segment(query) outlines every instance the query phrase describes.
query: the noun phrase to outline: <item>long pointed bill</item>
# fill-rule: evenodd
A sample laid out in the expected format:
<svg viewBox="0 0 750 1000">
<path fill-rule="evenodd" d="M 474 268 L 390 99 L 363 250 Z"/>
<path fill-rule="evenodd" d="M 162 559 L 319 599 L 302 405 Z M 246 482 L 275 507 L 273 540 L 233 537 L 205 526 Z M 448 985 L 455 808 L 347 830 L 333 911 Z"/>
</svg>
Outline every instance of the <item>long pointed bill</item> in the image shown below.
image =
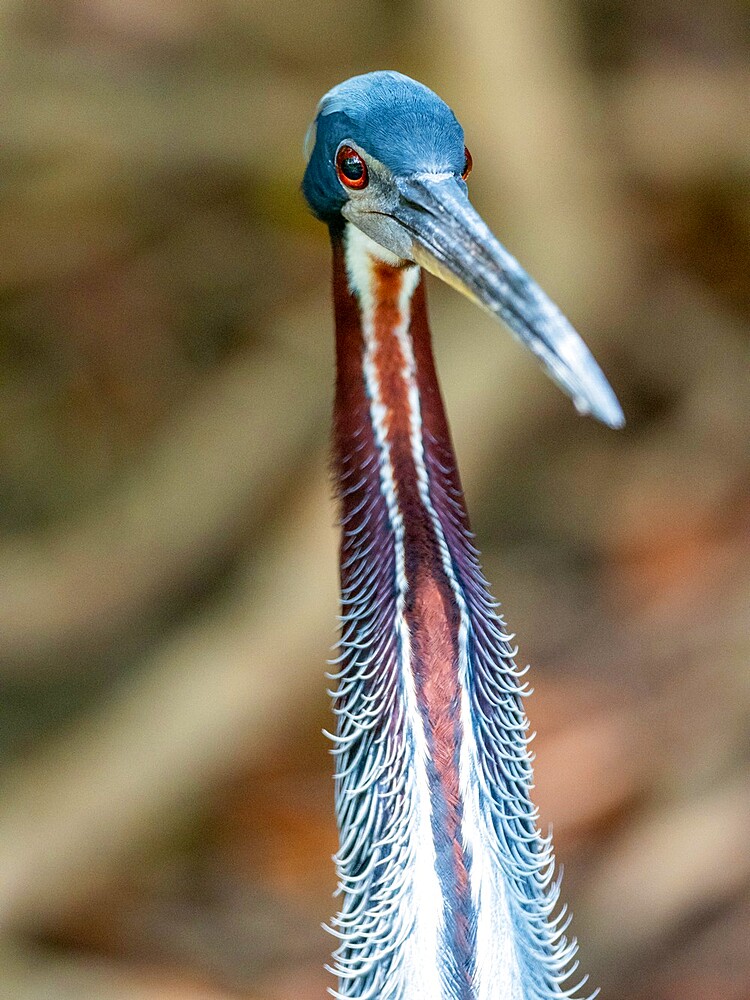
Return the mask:
<svg viewBox="0 0 750 1000">
<path fill-rule="evenodd" d="M 584 342 L 554 304 L 495 238 L 468 200 L 464 185 L 453 177 L 439 180 L 399 178 L 397 182 L 401 197 L 392 215 L 412 237 L 412 257 L 419 264 L 459 290 L 498 318 L 502 319 L 520 340 L 537 356 L 553 380 L 569 394 L 579 412 L 589 413 L 610 427 L 618 428 L 624 425 L 624 415 L 616 396 Z"/>
</svg>

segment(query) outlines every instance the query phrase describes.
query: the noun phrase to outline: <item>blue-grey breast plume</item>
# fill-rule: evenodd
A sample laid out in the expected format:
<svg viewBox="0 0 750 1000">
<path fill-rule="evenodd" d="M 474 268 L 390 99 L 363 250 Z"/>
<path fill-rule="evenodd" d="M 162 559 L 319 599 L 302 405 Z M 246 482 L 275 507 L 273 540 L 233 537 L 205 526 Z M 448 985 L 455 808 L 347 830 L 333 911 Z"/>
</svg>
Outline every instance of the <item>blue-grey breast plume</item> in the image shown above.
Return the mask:
<svg viewBox="0 0 750 1000">
<path fill-rule="evenodd" d="M 514 661 L 516 649 L 480 569 L 433 360 L 422 270 L 431 271 L 498 318 L 536 355 L 550 376 L 570 395 L 577 409 L 615 428 L 625 423 L 617 398 L 584 343 L 554 304 L 495 238 L 468 200 L 467 178 L 473 164 L 460 125 L 451 109 L 427 87 L 399 73 L 385 70 L 348 79 L 323 96 L 306 140 L 307 165 L 302 190 L 314 214 L 328 225 L 332 243 L 336 349 L 333 449 L 340 522 L 341 636 L 333 678 L 335 796 L 339 833 L 337 864 L 339 911 L 329 929 L 338 941 L 331 964 L 333 996 L 365 1000 L 543 1000 L 580 996 L 587 979 L 570 985 L 577 967 L 575 940 L 568 940 L 565 909 L 559 906 L 551 839 L 541 833 L 530 793 L 532 773 L 523 700 L 529 685 Z"/>
</svg>

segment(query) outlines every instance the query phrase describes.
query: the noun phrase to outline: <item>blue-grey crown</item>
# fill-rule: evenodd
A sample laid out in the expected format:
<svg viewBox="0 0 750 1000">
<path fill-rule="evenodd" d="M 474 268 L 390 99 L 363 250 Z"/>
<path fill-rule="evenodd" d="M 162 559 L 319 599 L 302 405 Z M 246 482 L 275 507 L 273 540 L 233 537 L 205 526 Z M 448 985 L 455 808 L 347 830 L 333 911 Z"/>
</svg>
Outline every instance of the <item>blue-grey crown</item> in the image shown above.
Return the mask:
<svg viewBox="0 0 750 1000">
<path fill-rule="evenodd" d="M 321 219 L 330 220 L 339 213 L 347 197 L 336 176 L 334 162 L 337 148 L 344 139 L 351 139 L 363 150 L 385 165 L 397 176 L 426 172 L 434 173 L 451 172 L 461 174 L 464 164 L 464 133 L 452 110 L 432 91 L 420 83 L 396 71 L 378 71 L 350 78 L 329 91 L 320 102 L 315 120 L 308 134 L 309 159 L 302 186 L 303 193 L 314 213 Z"/>
</svg>

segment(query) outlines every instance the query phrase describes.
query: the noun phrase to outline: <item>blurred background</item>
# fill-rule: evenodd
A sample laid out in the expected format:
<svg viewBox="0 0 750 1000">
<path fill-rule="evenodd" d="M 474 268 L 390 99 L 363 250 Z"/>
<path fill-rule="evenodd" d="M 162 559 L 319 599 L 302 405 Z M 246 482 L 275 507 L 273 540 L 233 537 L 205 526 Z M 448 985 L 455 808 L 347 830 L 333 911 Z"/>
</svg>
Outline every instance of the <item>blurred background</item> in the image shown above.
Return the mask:
<svg viewBox="0 0 750 1000">
<path fill-rule="evenodd" d="M 742 0 L 425 0 L 274 3 L 269 0 L 1 0 L 0 77 L 0 995 L 11 1000 L 302 1000 L 324 997 L 329 940 L 319 925 L 333 913 L 335 834 L 324 663 L 337 633 L 336 534 L 326 475 L 333 358 L 327 232 L 308 215 L 299 193 L 303 137 L 321 93 L 353 72 L 395 67 L 433 86 L 456 110 L 474 158 L 472 199 L 493 229 L 575 322 L 610 377 L 629 419 L 619 434 L 582 419 L 508 336 L 450 290 L 428 281 L 437 358 L 484 568 L 533 669 L 532 728 L 538 729 L 536 802 L 554 831 L 584 968 L 608 1000 L 744 1000 L 750 997 L 750 336 L 749 6 Z"/>
</svg>

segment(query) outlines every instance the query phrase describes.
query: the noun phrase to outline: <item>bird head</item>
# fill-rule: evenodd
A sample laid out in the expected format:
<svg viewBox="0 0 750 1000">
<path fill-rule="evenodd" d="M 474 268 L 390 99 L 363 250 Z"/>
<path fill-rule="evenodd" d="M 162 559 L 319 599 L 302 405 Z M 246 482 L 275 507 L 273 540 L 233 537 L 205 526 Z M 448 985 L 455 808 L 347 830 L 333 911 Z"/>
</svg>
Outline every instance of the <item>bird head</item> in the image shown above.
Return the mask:
<svg viewBox="0 0 750 1000">
<path fill-rule="evenodd" d="M 308 159 L 302 190 L 314 214 L 331 225 L 350 223 L 381 247 L 386 259 L 416 263 L 447 282 L 502 321 L 537 357 L 553 380 L 569 394 L 579 412 L 589 413 L 613 428 L 624 425 L 624 416 L 615 395 L 587 347 L 557 307 L 494 236 L 469 201 L 466 181 L 472 165 L 462 128 L 450 107 L 427 87 L 399 73 L 382 71 L 353 77 L 330 90 L 321 101 L 305 142 Z"/>
</svg>

